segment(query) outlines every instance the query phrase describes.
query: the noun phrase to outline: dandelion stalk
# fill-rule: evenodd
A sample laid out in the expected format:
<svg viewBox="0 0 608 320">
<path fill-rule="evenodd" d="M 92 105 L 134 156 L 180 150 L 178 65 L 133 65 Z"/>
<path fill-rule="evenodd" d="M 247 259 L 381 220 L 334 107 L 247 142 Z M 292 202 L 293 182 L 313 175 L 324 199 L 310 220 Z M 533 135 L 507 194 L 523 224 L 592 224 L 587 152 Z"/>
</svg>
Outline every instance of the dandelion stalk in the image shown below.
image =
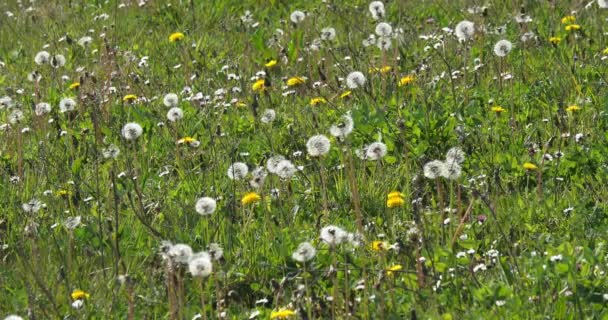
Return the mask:
<svg viewBox="0 0 608 320">
<path fill-rule="evenodd" d="M 207 320 L 206 304 L 205 299 L 205 292 L 203 284 L 203 278 L 199 276 L 197 280 L 198 282 L 200 294 L 201 312 L 202 318 L 203 320 Z"/>
</svg>

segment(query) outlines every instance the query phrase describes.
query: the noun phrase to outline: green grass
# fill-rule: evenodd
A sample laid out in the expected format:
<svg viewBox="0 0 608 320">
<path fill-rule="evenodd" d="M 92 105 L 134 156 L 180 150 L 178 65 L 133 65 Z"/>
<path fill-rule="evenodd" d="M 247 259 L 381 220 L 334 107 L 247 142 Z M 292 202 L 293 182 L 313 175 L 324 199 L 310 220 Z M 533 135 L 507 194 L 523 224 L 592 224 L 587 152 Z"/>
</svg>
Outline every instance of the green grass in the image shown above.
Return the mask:
<svg viewBox="0 0 608 320">
<path fill-rule="evenodd" d="M 373 20 L 365 1 L 171 1 L 152 1 L 140 7 L 134 0 L 124 7 L 113 1 L 39 1 L 34 4 L 2 3 L 0 29 L 0 97 L 11 97 L 12 104 L 0 108 L 0 244 L 0 317 L 15 314 L 41 319 L 191 319 L 202 311 L 207 318 L 248 319 L 256 311 L 262 319 L 283 308 L 294 311 L 293 319 L 428 319 L 608 319 L 607 189 L 608 123 L 606 9 L 580 1 L 490 1 L 485 14 L 468 12 L 477 1 L 389 1 L 384 19 Z M 202 280 L 188 273 L 188 267 L 162 257 L 163 241 L 187 244 L 197 253 L 216 243 L 223 249 L 223 259 L 213 261 L 213 273 Z M 461 175 L 454 179 L 425 179 L 423 167 L 456 146 L 465 153 Z M 271 172 L 259 186 L 252 186 L 253 170 L 280 154 L 298 168 L 291 179 L 283 179 Z M 387 51 L 361 45 L 383 20 L 400 33 Z M 321 229 L 334 224 L 362 240 L 331 247 L 320 239 Z M 466 19 L 476 23 L 474 38 L 463 44 L 443 29 Z M 307 139 L 319 133 L 331 138 L 331 148 L 322 158 L 308 155 Z M 344 141 L 330 136 L 330 128 L 348 114 L 353 118 L 354 130 Z M 357 151 L 378 140 L 386 145 L 387 153 L 380 160 L 359 159 Z M 163 97 L 176 92 L 184 118 L 169 122 Z M 65 66 L 37 65 L 33 59 L 40 50 L 66 56 Z M 291 255 L 306 240 L 316 248 L 316 256 L 304 265 Z M 194 206 L 201 196 L 216 199 L 218 208 L 209 216 L 200 216 Z M 246 162 L 250 173 L 242 180 L 231 180 L 226 173 L 234 162 Z M 121 129 L 130 121 L 141 125 L 144 133 L 132 142 L 122 138 Z M 345 80 L 352 71 L 361 71 L 367 80 L 363 88 L 347 89 Z M 502 60 L 494 54 L 494 44 L 503 38 L 513 42 L 513 50 Z M 324 27 L 336 28 L 336 40 L 320 42 L 319 50 L 310 49 Z M 268 87 L 262 93 L 253 91 L 255 73 L 265 70 Z M 574 12 L 580 31 L 566 31 L 562 18 Z M 387 208 L 387 195 L 394 190 L 402 193 L 400 206 Z M 77 102 L 73 111 L 60 113 L 59 102 L 69 96 Z M 296 26 L 289 19 L 296 8 L 310 14 Z M 89 294 L 78 309 L 71 295 L 78 288 Z M 288 77 L 307 77 L 304 85 L 284 89 Z M 255 204 L 242 204 L 242 197 L 252 191 L 262 198 Z M 41 101 L 53 106 L 49 114 L 37 115 L 34 110 Z M 115 159 L 102 156 L 112 143 L 121 151 Z M 533 21 L 519 25 L 514 18 L 522 9 Z M 268 108 L 277 112 L 274 121 L 265 124 L 261 119 Z M 24 208 L 33 198 L 45 205 L 35 212 Z M 186 136 L 199 141 L 198 147 L 176 142 Z M 185 33 L 181 42 L 168 41 L 173 32 Z M 28 74 L 35 70 L 42 76 L 38 82 L 28 81 Z M 73 229 L 66 222 L 80 216 L 82 222 Z M 93 38 L 87 46 L 77 44 L 85 34 Z M 250 23 L 241 20 L 247 9 L 254 15 Z M 397 85 L 404 76 L 414 76 L 412 83 Z M 521 40 L 526 31 L 535 33 L 527 43 Z M 322 97 L 326 102 L 311 106 L 311 99 Z M 279 61 L 274 68 L 264 66 L 271 58 Z M 133 102 L 123 101 L 129 93 L 139 97 Z M 506 111 L 498 114 L 491 109 L 500 106 Z M 534 164 L 536 169 L 524 169 L 524 163 Z M 504 34 L 495 30 L 505 24 Z"/>
</svg>

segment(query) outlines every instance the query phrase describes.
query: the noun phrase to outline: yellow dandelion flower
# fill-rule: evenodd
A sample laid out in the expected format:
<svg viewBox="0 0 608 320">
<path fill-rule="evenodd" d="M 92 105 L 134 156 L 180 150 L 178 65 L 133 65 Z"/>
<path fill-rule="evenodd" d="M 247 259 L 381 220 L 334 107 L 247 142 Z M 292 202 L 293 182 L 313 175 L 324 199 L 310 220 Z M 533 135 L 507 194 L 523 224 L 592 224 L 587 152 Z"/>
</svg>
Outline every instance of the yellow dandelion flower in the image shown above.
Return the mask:
<svg viewBox="0 0 608 320">
<path fill-rule="evenodd" d="M 390 72 L 391 70 L 392 72 L 392 67 L 390 66 L 385 66 L 381 68 L 380 69 L 380 73 L 385 74 Z"/>
<path fill-rule="evenodd" d="M 340 95 L 340 99 L 341 97 L 342 99 L 350 97 L 352 95 L 352 91 L 348 90 L 349 91 L 346 91 Z"/>
<path fill-rule="evenodd" d="M 571 25 L 567 25 L 565 28 L 566 31 L 576 31 L 581 29 L 581 26 L 577 24 L 569 24 Z"/>
<path fill-rule="evenodd" d="M 527 170 L 537 170 L 538 168 L 535 164 L 528 162 L 527 162 L 523 164 L 523 168 Z"/>
<path fill-rule="evenodd" d="M 293 86 L 297 86 L 305 83 L 305 79 L 301 77 L 292 77 L 287 80 L 287 85 L 291 87 Z"/>
<path fill-rule="evenodd" d="M 80 87 L 80 83 L 79 82 L 76 82 L 72 83 L 69 87 L 69 89 L 78 89 Z"/>
<path fill-rule="evenodd" d="M 174 32 L 176 33 L 172 33 L 169 37 L 169 41 L 172 42 L 177 42 L 182 40 L 185 36 L 183 33 L 179 32 Z"/>
<path fill-rule="evenodd" d="M 260 195 L 254 192 L 250 192 L 246 194 L 245 194 L 242 199 L 241 201 L 243 205 L 247 205 L 259 202 L 261 199 Z"/>
<path fill-rule="evenodd" d="M 185 143 L 189 144 L 196 141 L 194 138 L 190 137 L 185 137 L 183 138 L 178 140 L 177 143 L 178 144 L 187 144 Z"/>
<path fill-rule="evenodd" d="M 575 105 L 571 105 L 566 108 L 566 111 L 571 112 L 575 112 L 581 110 L 581 108 L 579 106 Z"/>
<path fill-rule="evenodd" d="M 286 319 L 293 316 L 296 316 L 296 312 L 292 310 L 288 309 L 279 309 L 281 310 L 271 312 L 270 319 Z"/>
<path fill-rule="evenodd" d="M 608 47 L 606 48 L 601 52 L 604 54 L 608 55 Z"/>
<path fill-rule="evenodd" d="M 244 107 L 248 105 L 244 102 L 240 100 L 238 101 L 234 104 L 238 107 Z"/>
<path fill-rule="evenodd" d="M 268 60 L 264 67 L 271 68 L 277 65 L 277 60 L 272 59 Z"/>
<path fill-rule="evenodd" d="M 326 99 L 322 97 L 316 97 L 311 99 L 310 104 L 312 106 L 314 106 L 318 104 L 323 104 L 327 103 Z"/>
<path fill-rule="evenodd" d="M 388 194 L 387 199 L 398 198 L 403 198 L 404 196 L 401 192 L 397 191 L 393 191 Z"/>
<path fill-rule="evenodd" d="M 499 106 L 495 106 L 491 108 L 491 111 L 498 114 L 505 112 L 506 112 L 506 109 L 503 108 Z"/>
<path fill-rule="evenodd" d="M 123 97 L 123 101 L 126 102 L 130 103 L 134 102 L 137 98 L 137 96 L 133 94 L 128 94 Z"/>
<path fill-rule="evenodd" d="M 54 194 L 58 197 L 67 197 L 71 195 L 72 194 L 71 192 L 67 190 L 62 189 L 60 190 L 59 190 Z"/>
<path fill-rule="evenodd" d="M 258 79 L 252 86 L 252 90 L 254 91 L 258 91 L 263 92 L 266 88 L 265 83 L 265 79 Z"/>
<path fill-rule="evenodd" d="M 394 272 L 396 272 L 401 270 L 404 268 L 400 265 L 394 265 L 386 269 L 386 273 L 388 276 L 392 276 Z"/>
<path fill-rule="evenodd" d="M 388 199 L 386 204 L 388 208 L 392 208 L 404 206 L 405 202 L 404 198 L 400 197 L 394 197 L 389 199 Z"/>
<path fill-rule="evenodd" d="M 371 245 L 371 249 L 374 251 L 379 251 L 377 252 L 383 251 L 387 251 L 389 247 L 389 246 L 388 242 L 384 241 L 376 240 L 377 241 L 373 241 Z"/>
<path fill-rule="evenodd" d="M 399 81 L 398 85 L 401 87 L 402 86 L 406 86 L 414 82 L 415 78 L 413 75 L 409 75 L 402 77 Z"/>
<path fill-rule="evenodd" d="M 577 19 L 574 16 L 570 15 L 567 16 L 566 16 L 561 19 L 561 23 L 564 24 L 571 24 L 575 22 L 576 20 Z"/>
<path fill-rule="evenodd" d="M 73 300 L 88 299 L 90 296 L 90 294 L 82 290 L 78 289 L 76 290 L 75 290 L 71 293 L 71 297 Z"/>
<path fill-rule="evenodd" d="M 553 45 L 557 45 L 561 42 L 561 38 L 559 37 L 550 37 L 549 40 L 549 42 L 553 44 Z"/>
</svg>

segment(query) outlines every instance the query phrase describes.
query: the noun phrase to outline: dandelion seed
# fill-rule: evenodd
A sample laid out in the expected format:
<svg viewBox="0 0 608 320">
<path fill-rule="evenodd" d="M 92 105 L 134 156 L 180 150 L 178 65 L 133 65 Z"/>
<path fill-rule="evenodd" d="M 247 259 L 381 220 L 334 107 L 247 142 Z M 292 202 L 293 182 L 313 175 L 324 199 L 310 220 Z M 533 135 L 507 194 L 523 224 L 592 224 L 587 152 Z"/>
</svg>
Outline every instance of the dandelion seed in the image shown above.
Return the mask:
<svg viewBox="0 0 608 320">
<path fill-rule="evenodd" d="M 34 60 L 37 65 L 42 65 L 50 62 L 50 56 L 49 52 L 45 51 L 39 51 L 35 56 Z"/>
<path fill-rule="evenodd" d="M 365 77 L 362 72 L 357 71 L 355 71 L 350 73 L 347 77 L 346 81 L 348 88 L 353 89 L 360 88 L 358 87 L 363 87 L 366 81 Z"/>
<path fill-rule="evenodd" d="M 137 123 L 132 122 L 124 125 L 121 131 L 123 138 L 130 141 L 139 138 L 143 132 L 143 128 Z"/>
<path fill-rule="evenodd" d="M 426 163 L 423 168 L 424 174 L 425 177 L 429 179 L 435 179 L 437 178 L 445 175 L 444 173 L 446 170 L 446 165 L 443 161 L 437 160 L 433 160 L 433 161 Z"/>
<path fill-rule="evenodd" d="M 294 260 L 303 263 L 309 261 L 315 257 L 316 253 L 316 249 L 308 242 L 302 242 L 304 243 L 300 243 L 296 250 L 293 252 L 292 257 Z"/>
<path fill-rule="evenodd" d="M 191 259 L 188 263 L 188 269 L 190 273 L 191 273 L 193 277 L 200 277 L 204 278 L 210 276 L 213 269 L 211 259 L 209 254 L 205 252 L 200 252 L 202 253 L 197 253 L 195 258 Z"/>
<path fill-rule="evenodd" d="M 460 147 L 454 147 L 450 149 L 449 149 L 447 153 L 446 154 L 446 162 L 448 163 L 452 163 L 462 164 L 465 160 L 465 154 Z"/>
<path fill-rule="evenodd" d="M 347 114 L 348 115 L 343 115 L 340 122 L 331 126 L 330 129 L 330 134 L 335 137 L 340 138 L 345 138 L 352 132 L 354 128 L 354 124 L 353 120 L 351 116 Z"/>
<path fill-rule="evenodd" d="M 213 214 L 215 211 L 217 206 L 216 202 L 217 201 L 212 198 L 208 197 L 203 197 L 198 199 L 195 205 L 195 209 L 197 213 L 204 216 Z"/>
<path fill-rule="evenodd" d="M 172 122 L 175 122 L 182 119 L 184 116 L 183 110 L 182 109 L 177 107 L 174 107 L 170 109 L 167 114 L 167 119 Z"/>
<path fill-rule="evenodd" d="M 24 118 L 24 112 L 19 109 L 15 109 L 9 114 L 8 119 L 8 120 L 10 124 L 16 124 L 21 122 Z"/>
<path fill-rule="evenodd" d="M 306 15 L 305 13 L 299 10 L 296 10 L 292 12 L 290 16 L 290 20 L 295 24 L 297 24 L 301 22 L 305 19 Z"/>
<path fill-rule="evenodd" d="M 328 153 L 330 149 L 330 141 L 326 136 L 322 135 L 316 135 L 308 139 L 306 146 L 309 155 L 313 157 L 317 157 L 322 156 Z"/>
<path fill-rule="evenodd" d="M 392 42 L 391 38 L 385 37 L 379 37 L 376 43 L 377 47 L 382 50 L 385 51 L 391 48 L 392 46 Z"/>
<path fill-rule="evenodd" d="M 467 20 L 463 20 L 456 25 L 455 30 L 455 34 L 460 41 L 467 41 L 473 38 L 475 30 L 474 27 L 474 23 L 470 21 Z"/>
<path fill-rule="evenodd" d="M 37 104 L 35 109 L 35 113 L 37 116 L 41 116 L 50 113 L 51 109 L 51 105 L 49 103 L 43 102 L 41 102 Z"/>
<path fill-rule="evenodd" d="M 215 261 L 222 259 L 223 255 L 223 249 L 219 244 L 215 243 L 211 243 L 208 247 L 208 252 L 212 259 L 213 260 L 217 260 Z"/>
<path fill-rule="evenodd" d="M 266 167 L 269 172 L 274 173 L 276 174 L 278 169 L 278 164 L 286 158 L 280 155 L 276 155 L 268 159 L 266 163 Z"/>
<path fill-rule="evenodd" d="M 74 110 L 76 105 L 76 101 L 72 98 L 64 98 L 60 101 L 59 108 L 61 113 L 64 113 L 69 112 Z"/>
<path fill-rule="evenodd" d="M 234 162 L 228 169 L 227 176 L 232 180 L 240 180 L 246 177 L 246 176 L 248 172 L 248 167 L 245 163 L 241 162 Z"/>
<path fill-rule="evenodd" d="M 495 55 L 502 58 L 508 55 L 512 49 L 512 44 L 510 41 L 506 40 L 501 40 L 496 43 L 494 47 L 494 51 Z"/>
<path fill-rule="evenodd" d="M 33 199 L 26 203 L 23 203 L 22 205 L 22 209 L 27 213 L 36 213 L 43 207 L 43 203 L 39 200 L 37 199 Z"/>
<path fill-rule="evenodd" d="M 331 225 L 325 227 L 321 229 L 320 236 L 321 240 L 331 246 L 334 247 L 340 244 L 346 240 L 347 236 L 347 232 L 340 228 L 336 226 Z"/>
</svg>

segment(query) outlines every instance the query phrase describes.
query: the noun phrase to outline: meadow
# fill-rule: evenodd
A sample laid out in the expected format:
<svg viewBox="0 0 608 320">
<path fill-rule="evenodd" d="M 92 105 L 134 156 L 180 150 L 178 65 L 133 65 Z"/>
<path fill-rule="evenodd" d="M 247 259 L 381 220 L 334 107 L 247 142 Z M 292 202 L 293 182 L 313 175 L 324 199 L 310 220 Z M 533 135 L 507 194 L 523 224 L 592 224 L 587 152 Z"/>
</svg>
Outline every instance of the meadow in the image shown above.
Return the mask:
<svg viewBox="0 0 608 320">
<path fill-rule="evenodd" d="M 608 319 L 608 165 L 608 0 L 423 1 L 247 0 L 166 1 L 148 0 L 47 1 L 21 0 L 0 3 L 0 319 Z"/>
</svg>

